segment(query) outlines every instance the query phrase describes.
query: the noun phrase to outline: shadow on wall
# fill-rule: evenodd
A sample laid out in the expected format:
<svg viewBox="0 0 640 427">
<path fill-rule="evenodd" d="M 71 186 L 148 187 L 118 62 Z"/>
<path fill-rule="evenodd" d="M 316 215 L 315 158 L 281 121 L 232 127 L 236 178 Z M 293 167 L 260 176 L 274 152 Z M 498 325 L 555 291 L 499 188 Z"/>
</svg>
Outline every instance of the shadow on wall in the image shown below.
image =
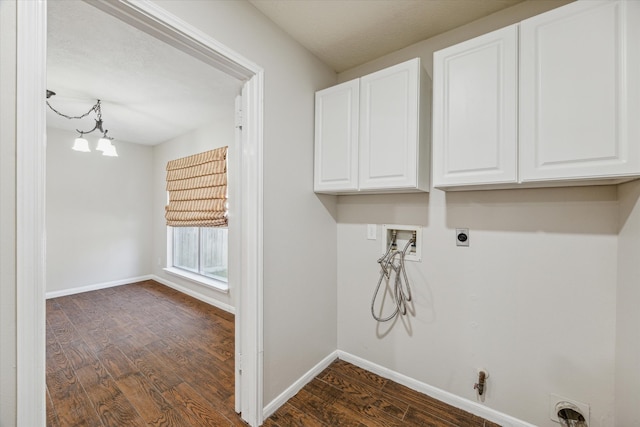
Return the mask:
<svg viewBox="0 0 640 427">
<path fill-rule="evenodd" d="M 636 180 L 629 183 L 622 184 L 618 188 L 618 193 L 620 204 L 619 231 L 623 229 L 633 211 L 637 206 L 640 211 L 640 180 Z"/>
<path fill-rule="evenodd" d="M 337 196 L 317 193 L 315 193 L 316 196 L 325 208 L 326 210 L 337 223 L 337 205 L 336 207 L 337 201 L 336 202 Z"/>
<path fill-rule="evenodd" d="M 596 234 L 609 234 L 614 235 L 618 233 L 618 198 L 616 186 L 591 186 L 589 187 L 575 187 L 479 191 L 447 192 L 445 196 L 446 200 L 446 225 L 451 228 L 464 226 L 473 229 L 503 231 Z"/>
<path fill-rule="evenodd" d="M 561 233 L 566 234 L 602 234 L 615 235 L 619 232 L 618 217 L 618 188 L 614 186 L 587 186 L 575 187 L 500 190 L 456 191 L 445 192 L 434 188 L 430 193 L 371 195 L 344 195 L 337 198 L 338 223 L 347 224 L 406 224 L 427 226 L 442 223 L 449 229 L 464 227 L 476 230 Z M 640 181 L 623 185 L 636 196 L 624 198 L 635 202 L 640 196 Z M 633 208 L 632 203 L 627 209 L 627 217 Z"/>
<path fill-rule="evenodd" d="M 429 207 L 430 193 L 411 193 L 412 194 L 356 195 L 346 195 L 338 197 L 338 215 L 340 223 L 353 224 L 398 224 L 419 225 L 425 227 L 429 226 Z"/>
</svg>

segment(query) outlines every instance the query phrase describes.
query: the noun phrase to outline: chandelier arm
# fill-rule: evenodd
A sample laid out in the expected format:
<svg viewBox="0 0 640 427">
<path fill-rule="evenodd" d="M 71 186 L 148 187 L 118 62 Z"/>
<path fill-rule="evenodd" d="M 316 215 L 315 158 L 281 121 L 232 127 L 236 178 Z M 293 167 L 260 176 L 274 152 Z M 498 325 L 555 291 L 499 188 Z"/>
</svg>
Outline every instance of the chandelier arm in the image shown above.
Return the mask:
<svg viewBox="0 0 640 427">
<path fill-rule="evenodd" d="M 79 116 L 69 116 L 65 114 L 60 112 L 50 105 L 49 101 L 46 101 L 47 106 L 53 111 L 57 114 L 65 118 L 70 119 L 81 119 L 87 116 L 92 112 L 96 112 L 96 114 L 101 115 L 100 106 L 100 100 L 98 100 L 96 104 L 95 104 L 85 113 Z"/>
<path fill-rule="evenodd" d="M 100 120 L 95 120 L 96 124 L 95 124 L 94 128 L 88 131 L 82 131 L 78 129 L 75 130 L 82 135 L 91 133 L 95 131 L 95 130 L 99 130 L 101 132 L 105 133 L 102 128 L 102 121 Z"/>
<path fill-rule="evenodd" d="M 115 138 L 107 136 L 108 130 L 103 130 L 103 125 L 101 107 L 101 102 L 99 98 L 96 103 L 85 113 L 81 115 L 77 116 L 70 116 L 63 113 L 57 110 L 50 104 L 48 100 L 46 102 L 47 106 L 54 112 L 58 115 L 65 118 L 70 119 L 81 119 L 87 116 L 93 112 L 96 114 L 95 125 L 91 130 L 87 131 L 83 131 L 79 129 L 75 129 L 80 135 L 81 139 L 85 134 L 89 134 L 97 130 L 99 130 L 102 134 L 102 138 L 109 140 L 113 140 Z M 47 89 L 46 95 L 47 99 L 57 94 L 54 92 Z"/>
</svg>

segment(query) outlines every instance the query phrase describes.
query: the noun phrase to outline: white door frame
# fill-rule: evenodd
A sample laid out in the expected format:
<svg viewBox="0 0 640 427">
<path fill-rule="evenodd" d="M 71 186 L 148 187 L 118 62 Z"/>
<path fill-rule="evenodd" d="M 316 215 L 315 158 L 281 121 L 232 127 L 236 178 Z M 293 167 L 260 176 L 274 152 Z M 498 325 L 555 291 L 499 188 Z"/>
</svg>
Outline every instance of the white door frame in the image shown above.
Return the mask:
<svg viewBox="0 0 640 427">
<path fill-rule="evenodd" d="M 45 251 L 46 247 L 45 220 L 46 115 L 46 26 L 47 0 L 17 1 L 17 121 L 16 125 L 17 187 L 17 284 L 17 424 L 21 426 L 46 426 L 45 382 Z M 259 426 L 263 420 L 263 320 L 262 315 L 263 293 L 263 193 L 262 182 L 263 148 L 263 104 L 264 80 L 262 68 L 147 0 L 122 0 L 115 2 L 104 0 L 86 0 L 91 4 L 205 62 L 245 82 L 242 93 L 244 107 L 242 145 L 239 151 L 241 169 L 239 182 L 241 197 L 239 212 L 241 234 L 240 251 L 242 270 L 238 287 L 236 324 L 242 341 L 236 344 L 236 351 L 242 350 L 242 367 L 242 374 L 236 382 L 236 387 L 240 387 L 242 418 L 252 426 Z"/>
</svg>

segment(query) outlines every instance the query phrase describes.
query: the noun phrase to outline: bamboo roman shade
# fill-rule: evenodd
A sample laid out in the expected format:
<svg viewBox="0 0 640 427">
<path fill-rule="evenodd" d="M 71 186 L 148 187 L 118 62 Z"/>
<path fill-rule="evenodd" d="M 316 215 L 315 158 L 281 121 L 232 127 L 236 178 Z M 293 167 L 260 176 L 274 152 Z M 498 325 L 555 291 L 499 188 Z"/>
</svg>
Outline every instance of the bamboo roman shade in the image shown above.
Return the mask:
<svg viewBox="0 0 640 427">
<path fill-rule="evenodd" d="M 227 227 L 227 173 L 226 160 L 228 147 L 222 147 L 217 149 L 170 161 L 167 165 L 167 190 L 169 194 L 169 203 L 166 207 L 165 215 L 168 226 L 179 227 Z"/>
</svg>

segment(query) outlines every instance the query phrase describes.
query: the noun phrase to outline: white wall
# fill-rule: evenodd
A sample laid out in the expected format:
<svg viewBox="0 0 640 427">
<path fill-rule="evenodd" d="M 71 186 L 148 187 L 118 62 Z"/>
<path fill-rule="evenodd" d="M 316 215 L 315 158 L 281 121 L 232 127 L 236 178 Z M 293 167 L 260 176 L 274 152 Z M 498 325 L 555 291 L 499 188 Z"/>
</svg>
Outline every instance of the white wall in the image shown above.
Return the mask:
<svg viewBox="0 0 640 427">
<path fill-rule="evenodd" d="M 0 309 L 0 426 L 10 427 L 16 423 L 16 291 L 16 193 L 15 189 L 16 183 L 16 131 L 15 127 L 16 111 L 16 2 L 2 0 L 0 6 L 0 136 Z"/>
<path fill-rule="evenodd" d="M 119 157 L 107 157 L 96 151 L 88 153 L 78 152 L 71 149 L 76 133 L 52 129 L 47 130 L 47 187 L 46 192 L 47 262 L 46 280 L 47 293 L 55 293 L 148 275 L 151 271 L 152 236 L 151 232 L 152 202 L 152 147 L 114 140 Z"/>
<path fill-rule="evenodd" d="M 224 293 L 209 287 L 195 283 L 167 273 L 163 270 L 167 265 L 167 231 L 165 215 L 165 207 L 167 202 L 166 181 L 166 166 L 169 161 L 227 145 L 229 146 L 229 156 L 233 155 L 235 150 L 234 121 L 234 99 L 230 99 L 225 101 L 228 107 L 225 118 L 221 117 L 220 121 L 203 127 L 153 147 L 153 212 L 152 216 L 153 230 L 153 274 L 160 278 L 176 284 L 208 299 L 213 299 L 229 306 L 235 307 L 234 297 L 235 293 L 234 274 L 233 270 L 229 279 L 229 293 Z M 230 157 L 228 172 L 230 196 L 235 192 L 236 172 L 233 167 L 233 161 Z M 233 222 L 231 221 L 229 232 L 234 233 Z M 234 260 L 230 259 L 228 264 L 232 265 Z"/>
<path fill-rule="evenodd" d="M 616 187 L 569 188 L 447 193 L 434 189 L 429 195 L 347 196 L 338 197 L 338 348 L 474 402 L 478 368 L 485 368 L 491 373 L 484 405 L 539 426 L 557 426 L 548 419 L 549 393 L 591 404 L 593 426 L 612 426 L 614 413 L 614 386 L 618 212 Z M 380 240 L 366 240 L 366 223 L 414 224 L 423 226 L 423 262 L 407 265 L 416 298 L 415 315 L 394 325 L 377 325 L 370 315 L 370 302 L 379 271 L 375 262 L 380 255 Z M 433 51 L 535 15 L 559 3 L 527 2 L 340 74 L 340 82 L 419 56 L 431 76 Z M 470 228 L 470 248 L 455 247 L 454 228 Z"/>
<path fill-rule="evenodd" d="M 340 349 L 464 398 L 475 401 L 474 383 L 477 379 L 477 369 L 486 368 L 491 375 L 484 405 L 539 426 L 554 425 L 548 418 L 548 395 L 552 393 L 591 404 L 593 426 L 610 426 L 612 422 L 615 318 L 617 204 L 615 187 L 588 188 L 447 193 L 435 190 L 429 195 L 375 196 L 342 196 L 338 202 L 338 345 Z M 370 303 L 379 272 L 375 261 L 381 254 L 380 240 L 366 240 L 366 223 L 413 224 L 423 226 L 423 262 L 406 264 L 415 297 L 415 315 L 395 324 L 377 325 L 370 315 Z M 470 228 L 470 248 L 455 247 L 454 228 Z"/>
<path fill-rule="evenodd" d="M 640 425 L 640 360 L 640 312 L 638 308 L 640 304 L 640 180 L 619 186 L 618 193 L 620 204 L 620 229 L 618 247 L 619 260 L 618 265 L 618 274 L 616 356 L 616 391 L 615 395 L 616 411 L 616 426 L 621 427 Z"/>
<path fill-rule="evenodd" d="M 322 359 L 336 349 L 336 240 L 335 197 L 317 197 L 313 192 L 313 161 L 314 91 L 335 84 L 336 77 L 332 70 L 318 60 L 247 2 L 158 1 L 158 5 L 188 22 L 262 67 L 265 73 L 264 116 L 264 397 L 265 406 Z"/>
</svg>

